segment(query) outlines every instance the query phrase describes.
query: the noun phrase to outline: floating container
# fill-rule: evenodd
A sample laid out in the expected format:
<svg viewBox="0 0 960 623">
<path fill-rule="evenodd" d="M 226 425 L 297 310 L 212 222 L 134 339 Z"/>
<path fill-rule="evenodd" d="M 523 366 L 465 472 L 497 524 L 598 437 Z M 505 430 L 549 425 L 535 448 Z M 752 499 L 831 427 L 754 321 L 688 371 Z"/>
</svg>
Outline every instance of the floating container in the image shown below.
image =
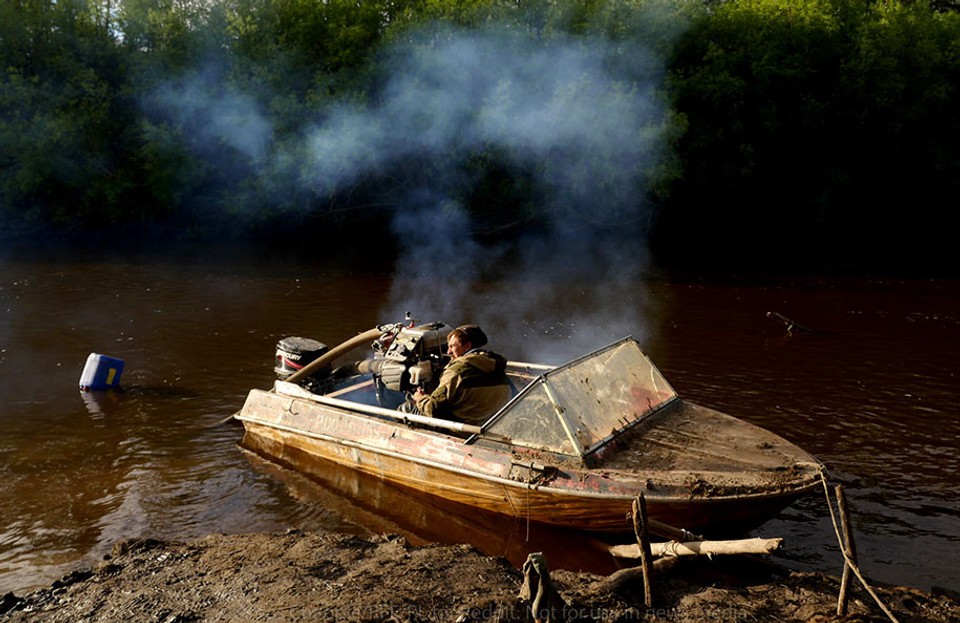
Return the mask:
<svg viewBox="0 0 960 623">
<path fill-rule="evenodd" d="M 298 337 L 286 337 L 278 342 L 276 353 L 276 365 L 274 370 L 278 378 L 282 380 L 290 376 L 310 363 L 328 351 L 328 347 L 324 344 L 313 339 Z"/>
<path fill-rule="evenodd" d="M 81 391 L 98 391 L 118 387 L 124 364 L 123 360 L 92 352 L 88 357 L 79 381 Z"/>
</svg>

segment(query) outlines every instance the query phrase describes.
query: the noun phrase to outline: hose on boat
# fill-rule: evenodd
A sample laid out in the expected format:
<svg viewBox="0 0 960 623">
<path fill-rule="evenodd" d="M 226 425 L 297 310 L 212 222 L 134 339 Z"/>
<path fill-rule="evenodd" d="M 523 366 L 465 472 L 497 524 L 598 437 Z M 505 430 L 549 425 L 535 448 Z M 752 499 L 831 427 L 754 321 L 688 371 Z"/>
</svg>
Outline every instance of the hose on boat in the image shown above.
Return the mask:
<svg viewBox="0 0 960 623">
<path fill-rule="evenodd" d="M 351 338 L 325 353 L 287 378 L 286 382 L 294 382 L 305 377 L 326 366 L 340 356 L 381 336 L 382 332 L 379 328 L 373 328 Z M 212 425 L 217 426 L 235 421 L 240 412 L 240 410 Z"/>
<path fill-rule="evenodd" d="M 285 380 L 288 382 L 294 383 L 298 380 L 311 375 L 314 372 L 325 367 L 337 358 L 350 351 L 381 336 L 382 332 L 379 328 L 374 328 L 353 337 L 328 351 L 293 374 Z"/>
</svg>

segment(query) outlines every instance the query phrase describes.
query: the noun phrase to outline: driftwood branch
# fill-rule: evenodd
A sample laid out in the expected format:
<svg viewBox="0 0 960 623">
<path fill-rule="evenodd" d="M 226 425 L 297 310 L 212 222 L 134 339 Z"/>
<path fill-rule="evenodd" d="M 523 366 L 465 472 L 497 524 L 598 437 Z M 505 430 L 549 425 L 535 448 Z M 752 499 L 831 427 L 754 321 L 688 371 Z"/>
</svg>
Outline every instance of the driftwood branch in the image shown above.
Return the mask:
<svg viewBox="0 0 960 623">
<path fill-rule="evenodd" d="M 843 539 L 842 545 L 845 561 L 838 600 L 837 617 L 845 616 L 847 609 L 848 597 L 853 568 L 857 563 L 856 549 L 850 522 L 850 518 L 845 496 L 842 485 L 838 484 L 835 489 Z"/>
<path fill-rule="evenodd" d="M 646 523 L 649 533 L 669 540 L 681 542 L 698 541 L 703 540 L 702 536 L 690 532 L 684 529 L 678 528 L 653 519 L 648 518 Z"/>
<path fill-rule="evenodd" d="M 777 312 L 767 312 L 765 316 L 778 319 L 786 325 L 786 329 L 788 333 L 793 333 L 794 331 L 801 332 L 812 333 L 813 331 L 809 328 L 796 322 L 793 320 Z"/>
<path fill-rule="evenodd" d="M 751 554 L 767 554 L 777 551 L 782 546 L 783 538 L 777 538 L 767 539 L 755 538 L 751 539 L 720 541 L 700 541 L 680 543 L 675 541 L 650 544 L 652 555 L 656 557 L 666 557 L 708 555 Z M 613 556 L 620 558 L 641 558 L 640 547 L 636 544 L 611 546 L 609 550 Z"/>
<path fill-rule="evenodd" d="M 877 594 L 864 577 L 860 571 L 856 562 L 848 555 L 846 545 L 840 533 L 840 529 L 837 524 L 837 519 L 831 500 L 825 471 L 821 470 L 821 481 L 825 493 L 827 505 L 829 510 L 835 534 L 838 540 L 845 564 L 845 568 L 849 568 L 852 572 L 860 581 L 864 588 L 893 623 L 899 623 L 898 619 L 894 615 Z M 845 498 L 843 505 L 846 506 Z"/>
</svg>

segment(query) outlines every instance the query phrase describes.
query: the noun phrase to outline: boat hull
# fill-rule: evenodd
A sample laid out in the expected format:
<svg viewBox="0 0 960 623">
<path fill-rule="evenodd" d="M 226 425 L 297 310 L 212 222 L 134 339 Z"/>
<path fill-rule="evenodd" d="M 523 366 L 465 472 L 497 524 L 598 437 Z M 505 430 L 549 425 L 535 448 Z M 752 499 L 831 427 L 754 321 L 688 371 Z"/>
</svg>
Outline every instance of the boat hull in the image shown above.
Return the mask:
<svg viewBox="0 0 960 623">
<path fill-rule="evenodd" d="M 652 484 L 661 472 L 629 474 L 554 461 L 550 470 L 534 460 L 548 457 L 468 443 L 454 436 L 342 410 L 295 397 L 253 390 L 238 417 L 245 426 L 244 446 L 275 461 L 321 477 L 326 460 L 366 473 L 398 486 L 463 505 L 532 522 L 596 532 L 621 533 L 633 530 L 627 514 L 637 494 L 643 492 L 649 516 L 662 523 L 704 534 L 740 533 L 763 523 L 817 483 L 809 469 L 787 481 L 781 478 L 776 486 L 756 487 L 749 491 L 701 493 L 681 486 Z M 691 475 L 671 475 L 674 481 L 691 481 Z"/>
</svg>

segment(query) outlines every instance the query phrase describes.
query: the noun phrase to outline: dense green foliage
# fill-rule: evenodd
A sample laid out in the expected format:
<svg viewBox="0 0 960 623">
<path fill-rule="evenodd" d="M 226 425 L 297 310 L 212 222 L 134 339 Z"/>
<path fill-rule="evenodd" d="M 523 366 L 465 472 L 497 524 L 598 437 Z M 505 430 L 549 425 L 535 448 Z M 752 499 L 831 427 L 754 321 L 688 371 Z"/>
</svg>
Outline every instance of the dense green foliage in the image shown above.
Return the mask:
<svg viewBox="0 0 960 623">
<path fill-rule="evenodd" d="M 811 256 L 810 249 L 838 259 L 950 259 L 948 235 L 960 169 L 960 17 L 949 3 L 848 0 L 536 0 L 525 2 L 502 0 L 219 0 L 1 0 L 0 10 L 0 228 L 8 232 L 43 227 L 83 229 L 102 224 L 177 228 L 177 236 L 261 235 L 337 225 L 365 225 L 431 194 L 464 206 L 485 231 L 520 231 L 560 217 L 612 228 L 629 222 L 635 236 L 649 236 L 663 258 Z M 525 130 L 539 125 L 557 140 L 543 144 Z M 548 118 L 538 120 L 518 99 Z M 446 102 L 456 94 L 473 103 Z M 482 33 L 463 44 L 463 33 Z"/>
<path fill-rule="evenodd" d="M 700 237 L 721 230 L 731 247 L 755 252 L 759 246 L 823 246 L 844 257 L 869 256 L 908 260 L 919 255 L 949 257 L 951 244 L 948 234 L 960 171 L 960 117 L 954 112 L 960 100 L 960 14 L 935 12 L 920 3 L 870 2 L 847 0 L 756 0 L 724 3 L 690 30 L 678 45 L 671 78 L 675 106 L 685 117 L 689 127 L 678 148 L 686 172 L 667 214 L 677 230 L 697 221 Z"/>
</svg>

